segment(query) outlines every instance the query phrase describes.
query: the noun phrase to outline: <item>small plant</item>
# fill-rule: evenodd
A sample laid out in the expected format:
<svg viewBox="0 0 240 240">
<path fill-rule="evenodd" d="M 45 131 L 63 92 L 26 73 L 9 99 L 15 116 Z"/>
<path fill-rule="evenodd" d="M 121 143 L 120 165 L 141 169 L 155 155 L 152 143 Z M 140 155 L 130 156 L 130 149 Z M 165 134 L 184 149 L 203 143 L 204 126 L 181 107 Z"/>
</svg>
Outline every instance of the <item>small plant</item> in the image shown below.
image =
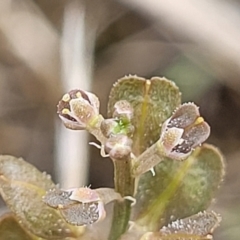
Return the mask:
<svg viewBox="0 0 240 240">
<path fill-rule="evenodd" d="M 99 100 L 94 94 L 81 90 L 73 90 L 63 96 L 58 105 L 58 114 L 66 127 L 75 130 L 86 130 L 95 136 L 98 141 L 101 155 L 110 158 L 114 166 L 114 177 L 115 189 L 106 188 L 92 189 L 84 187 L 63 190 L 52 182 L 51 177 L 45 173 L 41 173 L 34 167 L 23 160 L 10 156 L 0 156 L 0 189 L 2 197 L 12 212 L 2 217 L 0 224 L 0 240 L 16 239 L 20 240 L 61 239 L 77 240 L 84 239 L 95 240 L 104 239 L 115 240 L 119 239 L 124 240 L 132 239 L 141 240 L 200 240 L 213 239 L 212 233 L 221 220 L 219 215 L 211 211 L 206 211 L 224 176 L 224 161 L 218 149 L 208 144 L 201 145 L 208 137 L 210 133 L 210 127 L 200 115 L 198 108 L 194 103 L 185 103 L 181 105 L 181 94 L 174 83 L 164 78 L 155 77 L 149 80 L 135 76 L 129 76 L 121 79 L 114 84 L 110 94 L 108 106 L 108 118 L 104 119 L 99 112 Z"/>
</svg>

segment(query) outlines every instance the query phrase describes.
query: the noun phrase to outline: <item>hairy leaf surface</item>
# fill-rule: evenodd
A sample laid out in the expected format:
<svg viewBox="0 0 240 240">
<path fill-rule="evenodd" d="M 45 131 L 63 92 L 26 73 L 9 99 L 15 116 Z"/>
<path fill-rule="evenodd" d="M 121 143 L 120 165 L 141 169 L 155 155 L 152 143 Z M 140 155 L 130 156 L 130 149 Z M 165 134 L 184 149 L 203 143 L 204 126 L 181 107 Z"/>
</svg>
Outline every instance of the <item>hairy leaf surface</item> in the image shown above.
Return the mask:
<svg viewBox="0 0 240 240">
<path fill-rule="evenodd" d="M 179 105 L 181 101 L 179 90 L 174 83 L 164 78 L 153 77 L 149 80 L 135 76 L 128 76 L 119 80 L 114 85 L 110 94 L 108 106 L 108 114 L 111 118 L 114 110 L 114 104 L 120 100 L 128 100 L 134 109 L 133 126 L 134 124 L 135 129 L 133 137 L 133 153 L 137 156 L 159 139 L 160 135 L 161 124 L 168 118 L 170 117 L 173 112 Z"/>
<path fill-rule="evenodd" d="M 134 212 L 133 217 L 140 225 L 144 226 L 151 231 L 157 230 L 161 227 L 176 219 L 181 219 L 190 216 L 206 209 L 212 201 L 214 194 L 218 188 L 224 176 L 224 161 L 218 149 L 205 143 L 202 147 L 197 148 L 189 158 L 182 162 L 170 159 L 167 159 L 156 166 L 155 171 L 156 175 L 154 177 L 150 171 L 146 173 L 141 177 L 136 197 L 137 201 L 136 205 L 134 207 Z"/>
<path fill-rule="evenodd" d="M 37 240 L 40 238 L 35 237 L 30 234 L 20 225 L 18 221 L 14 215 L 9 213 L 10 214 L 5 214 L 0 220 L 0 239 L 3 240 Z"/>
<path fill-rule="evenodd" d="M 77 231 L 71 226 L 65 222 L 65 221 L 56 210 L 49 207 L 42 201 L 42 198 L 48 189 L 55 187 L 55 185 L 48 174 L 42 173 L 30 164 L 24 161 L 23 159 L 10 156 L 0 156 L 0 191 L 3 198 L 8 206 L 21 222 L 23 226 L 24 226 L 34 234 L 40 237 L 50 239 L 59 239 L 67 237 L 75 237 Z"/>
</svg>

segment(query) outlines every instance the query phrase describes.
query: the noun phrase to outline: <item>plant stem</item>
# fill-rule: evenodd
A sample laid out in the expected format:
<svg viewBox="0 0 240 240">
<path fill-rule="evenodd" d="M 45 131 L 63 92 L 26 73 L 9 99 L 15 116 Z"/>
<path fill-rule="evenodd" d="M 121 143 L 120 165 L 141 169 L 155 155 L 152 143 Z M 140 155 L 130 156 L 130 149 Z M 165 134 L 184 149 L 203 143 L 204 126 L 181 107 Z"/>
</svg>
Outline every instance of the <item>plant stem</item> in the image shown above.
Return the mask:
<svg viewBox="0 0 240 240">
<path fill-rule="evenodd" d="M 135 177 L 137 177 L 146 172 L 150 170 L 160 162 L 164 160 L 165 159 L 165 155 L 164 157 L 162 149 L 161 145 L 161 141 L 158 141 L 146 150 L 139 156 L 135 159 L 133 164 L 132 171 L 132 175 Z"/>
<path fill-rule="evenodd" d="M 87 131 L 91 134 L 95 136 L 98 141 L 101 142 L 102 145 L 105 144 L 106 140 L 106 138 L 103 134 L 100 128 L 101 123 L 104 119 L 102 115 L 98 115 L 97 118 L 95 118 L 92 122 L 91 121 L 87 127 Z"/>
<path fill-rule="evenodd" d="M 133 196 L 134 190 L 134 179 L 131 174 L 131 159 L 130 155 L 125 159 L 117 160 L 113 160 L 114 164 L 114 176 L 115 190 L 120 193 L 122 197 L 129 196 Z M 131 202 L 127 201 L 122 202 L 118 202 L 116 201 L 114 205 L 114 211 L 113 216 L 112 225 L 109 237 L 109 240 L 117 240 L 126 230 L 130 216 L 131 212 Z"/>
</svg>

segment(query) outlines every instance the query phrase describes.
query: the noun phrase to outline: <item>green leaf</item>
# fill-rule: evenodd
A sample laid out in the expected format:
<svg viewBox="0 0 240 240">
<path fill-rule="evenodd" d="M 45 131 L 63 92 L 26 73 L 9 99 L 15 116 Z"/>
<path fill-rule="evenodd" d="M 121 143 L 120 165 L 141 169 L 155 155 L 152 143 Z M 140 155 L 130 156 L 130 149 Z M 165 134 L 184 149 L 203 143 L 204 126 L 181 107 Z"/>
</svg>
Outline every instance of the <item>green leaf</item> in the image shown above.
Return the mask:
<svg viewBox="0 0 240 240">
<path fill-rule="evenodd" d="M 121 79 L 116 83 L 114 85 L 110 94 L 108 106 L 108 113 L 109 117 L 112 117 L 114 110 L 114 104 L 121 100 L 126 100 L 131 103 L 134 110 L 133 124 L 135 128 L 133 139 L 133 153 L 137 156 L 139 155 L 159 139 L 160 135 L 161 124 L 168 118 L 170 117 L 172 113 L 180 104 L 181 100 L 179 91 L 174 83 L 164 78 L 155 77 L 149 80 L 135 76 L 129 76 Z"/>
<path fill-rule="evenodd" d="M 56 187 L 52 181 L 50 176 L 45 173 L 41 173 L 34 167 L 20 158 L 19 159 L 11 156 L 0 156 L 0 191 L 4 200 L 8 206 L 21 222 L 21 224 L 34 234 L 40 237 L 48 239 L 61 239 L 67 237 L 76 237 L 78 229 L 66 223 L 64 219 L 60 215 L 58 211 L 47 206 L 42 200 L 42 198 L 48 189 Z"/>
<path fill-rule="evenodd" d="M 210 145 L 205 144 L 201 147 L 197 148 L 189 158 L 182 162 L 170 159 L 167 159 L 159 164 L 155 168 L 155 176 L 150 172 L 145 173 L 141 178 L 136 196 L 137 202 L 133 210 L 133 218 L 139 225 L 143 226 L 150 231 L 155 231 L 166 225 L 170 222 L 176 219 L 181 219 L 190 216 L 206 209 L 211 202 L 214 194 L 218 188 L 224 176 L 224 162 L 221 154 L 218 149 Z"/>
<path fill-rule="evenodd" d="M 147 233 L 143 235 L 140 239 L 141 240 L 211 240 L 213 239 L 211 235 L 205 236 L 200 236 L 193 234 L 184 234 L 178 233 L 165 236 L 158 232 L 153 232 L 155 233 Z"/>
<path fill-rule="evenodd" d="M 13 214 L 6 214 L 0 218 L 0 239 L 3 240 L 36 240 L 40 238 L 35 237 L 30 234 L 20 225 L 18 221 Z"/>
<path fill-rule="evenodd" d="M 212 211 L 210 212 L 203 211 L 184 219 L 179 219 L 163 227 L 160 231 L 163 235 L 182 234 L 190 235 L 193 234 L 197 236 L 202 236 L 202 237 L 210 235 L 212 235 L 214 231 L 219 225 L 221 221 L 221 216 Z"/>
</svg>

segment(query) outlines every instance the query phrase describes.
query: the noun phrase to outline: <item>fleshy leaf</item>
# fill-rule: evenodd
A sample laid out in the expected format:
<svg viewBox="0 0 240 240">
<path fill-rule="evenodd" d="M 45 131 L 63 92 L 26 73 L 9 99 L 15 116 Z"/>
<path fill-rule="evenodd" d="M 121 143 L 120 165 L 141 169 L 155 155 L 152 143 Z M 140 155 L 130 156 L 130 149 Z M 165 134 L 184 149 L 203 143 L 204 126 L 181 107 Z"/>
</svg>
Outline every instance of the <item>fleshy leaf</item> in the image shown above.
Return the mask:
<svg viewBox="0 0 240 240">
<path fill-rule="evenodd" d="M 213 211 L 209 212 L 204 211 L 190 217 L 184 219 L 180 219 L 173 222 L 163 227 L 160 231 L 144 233 L 138 226 L 134 225 L 130 228 L 128 232 L 121 237 L 121 240 L 139 239 L 142 240 L 211 240 L 214 230 L 218 227 L 221 220 L 221 217 Z"/>
<path fill-rule="evenodd" d="M 140 240 L 213 240 L 212 235 L 203 236 L 199 236 L 194 234 L 185 234 L 177 233 L 165 236 L 158 232 L 151 232 L 143 235 Z"/>
<path fill-rule="evenodd" d="M 161 129 L 161 125 L 166 119 L 170 117 L 172 113 L 180 104 L 181 100 L 179 91 L 176 85 L 172 82 L 164 78 L 155 77 L 148 80 L 135 76 L 127 76 L 117 81 L 113 87 L 110 94 L 108 106 L 108 113 L 109 117 L 113 117 L 115 103 L 121 100 L 127 100 L 132 106 L 134 110 L 132 122 L 135 128 L 133 138 L 133 153 L 137 156 L 159 139 Z"/>
<path fill-rule="evenodd" d="M 0 191 L 3 198 L 6 203 L 11 210 L 11 211 L 15 213 L 17 217 L 21 222 L 21 224 L 34 234 L 40 237 L 48 239 L 61 239 L 67 237 L 75 237 L 81 230 L 69 225 L 60 215 L 56 210 L 49 207 L 42 201 L 42 198 L 48 189 L 56 187 L 52 181 L 50 176 L 45 173 L 41 173 L 34 167 L 20 158 L 19 159 L 11 156 L 0 156 Z"/>
<path fill-rule="evenodd" d="M 160 231 L 163 235 L 169 235 L 177 233 L 182 234 L 189 234 L 200 236 L 206 236 L 213 233 L 215 229 L 219 226 L 219 224 L 221 221 L 221 217 L 213 211 L 209 212 L 204 211 L 187 218 L 177 220 L 163 227 Z"/>
<path fill-rule="evenodd" d="M 214 194 L 218 188 L 224 176 L 224 161 L 218 149 L 205 143 L 202 147 L 198 147 L 187 160 L 182 162 L 170 159 L 167 158 L 155 167 L 155 176 L 150 172 L 145 173 L 140 179 L 138 189 L 136 196 L 137 202 L 133 209 L 134 211 L 133 218 L 139 225 L 144 226 L 150 231 L 156 231 L 161 227 L 177 219 L 181 219 L 190 216 L 206 209 L 211 202 Z"/>
<path fill-rule="evenodd" d="M 0 218 L 0 239 L 3 240 L 37 240 L 40 239 L 30 234 L 20 225 L 18 221 L 15 217 L 14 215 L 9 213 L 10 214 L 6 214 Z"/>
</svg>

